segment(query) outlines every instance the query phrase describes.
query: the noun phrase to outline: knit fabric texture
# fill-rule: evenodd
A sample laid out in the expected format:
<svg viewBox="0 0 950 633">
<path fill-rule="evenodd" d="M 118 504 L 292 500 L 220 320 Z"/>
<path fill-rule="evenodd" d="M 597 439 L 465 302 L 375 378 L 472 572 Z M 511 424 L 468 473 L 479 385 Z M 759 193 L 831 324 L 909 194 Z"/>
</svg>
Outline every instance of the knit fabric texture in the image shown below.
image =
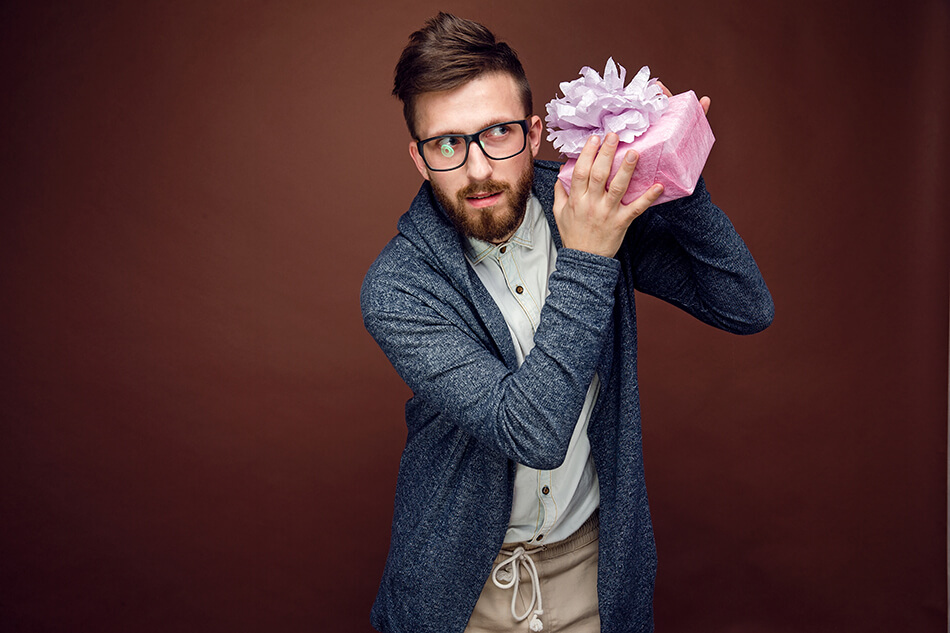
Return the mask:
<svg viewBox="0 0 950 633">
<path fill-rule="evenodd" d="M 516 462 L 538 469 L 551 469 L 562 463 L 590 381 L 598 371 L 603 385 L 588 430 L 600 487 L 599 608 L 603 633 L 652 631 L 656 553 L 644 478 L 637 374 L 635 289 L 670 302 L 707 323 L 734 333 L 747 334 L 766 328 L 773 318 L 773 301 L 753 259 L 725 214 L 712 203 L 701 178 L 692 196 L 652 207 L 633 222 L 615 259 L 563 248 L 552 211 L 558 163 L 536 161 L 534 192 L 543 207 L 559 252 L 532 350 L 519 369 L 506 321 L 464 256 L 461 238 L 440 208 L 427 181 L 398 223 L 398 232 L 373 263 L 362 285 L 361 304 L 365 326 L 414 394 L 406 405 L 407 440 L 399 466 L 389 553 L 370 620 L 383 633 L 451 633 L 463 631 L 502 544 L 509 519 Z"/>
</svg>

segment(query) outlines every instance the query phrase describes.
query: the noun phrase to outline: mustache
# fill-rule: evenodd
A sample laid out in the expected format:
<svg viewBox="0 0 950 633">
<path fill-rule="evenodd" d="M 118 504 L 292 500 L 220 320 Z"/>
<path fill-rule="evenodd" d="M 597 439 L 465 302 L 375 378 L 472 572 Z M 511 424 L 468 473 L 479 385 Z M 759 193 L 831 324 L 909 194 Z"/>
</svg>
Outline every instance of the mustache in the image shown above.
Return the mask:
<svg viewBox="0 0 950 633">
<path fill-rule="evenodd" d="M 512 189 L 508 183 L 492 180 L 488 180 L 483 182 L 470 184 L 464 187 L 457 192 L 457 198 L 461 201 L 478 194 L 494 194 L 502 192 L 508 192 Z"/>
</svg>

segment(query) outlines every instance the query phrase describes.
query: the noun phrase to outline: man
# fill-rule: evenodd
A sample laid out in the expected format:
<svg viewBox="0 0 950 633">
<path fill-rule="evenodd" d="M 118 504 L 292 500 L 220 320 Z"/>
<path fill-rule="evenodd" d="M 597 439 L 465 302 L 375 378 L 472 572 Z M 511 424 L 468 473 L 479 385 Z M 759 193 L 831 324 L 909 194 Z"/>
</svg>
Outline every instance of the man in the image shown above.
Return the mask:
<svg viewBox="0 0 950 633">
<path fill-rule="evenodd" d="M 479 24 L 441 13 L 412 36 L 397 65 L 394 92 L 401 100 L 411 136 L 409 152 L 425 183 L 398 225 L 399 234 L 387 245 L 365 277 L 361 299 L 365 325 L 414 393 L 406 406 L 407 441 L 400 465 L 389 554 L 372 615 L 373 626 L 387 632 L 538 631 L 651 631 L 655 549 L 643 475 L 636 369 L 635 288 L 666 300 L 713 325 L 737 333 L 754 333 L 772 322 L 772 300 L 750 254 L 724 214 L 711 203 L 701 179 L 692 196 L 650 208 L 663 189 L 658 184 L 627 207 L 619 203 L 637 163 L 634 151 L 611 182 L 608 173 L 617 145 L 616 135 L 590 138 L 576 165 L 569 197 L 556 181 L 559 164 L 534 160 L 541 143 L 542 123 L 532 112 L 531 93 L 516 53 Z"/>
</svg>

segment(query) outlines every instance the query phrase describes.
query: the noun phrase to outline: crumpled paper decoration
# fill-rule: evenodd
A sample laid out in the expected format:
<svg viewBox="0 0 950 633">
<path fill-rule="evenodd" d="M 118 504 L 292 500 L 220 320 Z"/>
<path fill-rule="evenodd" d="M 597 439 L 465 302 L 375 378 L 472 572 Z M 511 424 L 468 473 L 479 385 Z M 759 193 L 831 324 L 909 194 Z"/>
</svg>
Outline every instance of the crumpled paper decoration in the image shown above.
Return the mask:
<svg viewBox="0 0 950 633">
<path fill-rule="evenodd" d="M 668 106 L 668 99 L 655 79 L 650 79 L 649 67 L 644 65 L 625 88 L 626 69 L 613 61 L 612 57 L 607 60 L 603 78 L 591 67 L 584 67 L 580 73 L 582 78 L 559 84 L 564 97 L 554 99 L 546 105 L 547 114 L 546 121 L 550 132 L 548 139 L 565 156 L 577 158 L 590 135 L 604 136 L 609 132 L 617 133 L 623 143 L 632 142 L 658 120 Z"/>
<path fill-rule="evenodd" d="M 645 65 L 627 87 L 623 86 L 625 70 L 610 58 L 602 78 L 588 66 L 581 70 L 582 79 L 560 85 L 566 97 L 553 100 L 547 105 L 549 140 L 569 158 L 557 177 L 569 194 L 576 159 L 590 135 L 605 136 L 608 131 L 617 133 L 620 140 L 611 169 L 610 180 L 617 173 L 628 150 L 636 150 L 640 156 L 628 189 L 622 199 L 623 205 L 634 201 L 656 182 L 663 184 L 665 190 L 654 205 L 690 195 L 694 190 L 715 139 L 698 100 L 692 91 L 667 98 L 655 79 L 649 79 L 649 69 Z"/>
</svg>

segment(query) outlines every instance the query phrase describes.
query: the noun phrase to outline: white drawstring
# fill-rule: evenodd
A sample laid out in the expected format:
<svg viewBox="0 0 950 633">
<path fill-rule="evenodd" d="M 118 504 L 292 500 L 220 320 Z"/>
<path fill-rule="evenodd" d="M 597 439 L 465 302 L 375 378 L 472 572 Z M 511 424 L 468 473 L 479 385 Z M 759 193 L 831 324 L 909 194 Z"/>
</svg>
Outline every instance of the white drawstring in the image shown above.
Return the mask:
<svg viewBox="0 0 950 633">
<path fill-rule="evenodd" d="M 534 562 L 530 555 L 524 548 L 519 545 L 510 556 L 496 565 L 492 573 L 492 581 L 499 589 L 508 589 L 513 587 L 511 610 L 512 615 L 518 623 L 523 621 L 534 611 L 528 626 L 532 632 L 539 632 L 544 628 L 539 616 L 543 614 L 541 593 L 537 570 Z M 520 617 L 516 612 L 516 603 L 520 581 L 520 570 L 522 566 L 527 570 L 532 586 L 531 600 L 526 611 Z M 533 608 L 537 603 L 537 609 Z"/>
</svg>

